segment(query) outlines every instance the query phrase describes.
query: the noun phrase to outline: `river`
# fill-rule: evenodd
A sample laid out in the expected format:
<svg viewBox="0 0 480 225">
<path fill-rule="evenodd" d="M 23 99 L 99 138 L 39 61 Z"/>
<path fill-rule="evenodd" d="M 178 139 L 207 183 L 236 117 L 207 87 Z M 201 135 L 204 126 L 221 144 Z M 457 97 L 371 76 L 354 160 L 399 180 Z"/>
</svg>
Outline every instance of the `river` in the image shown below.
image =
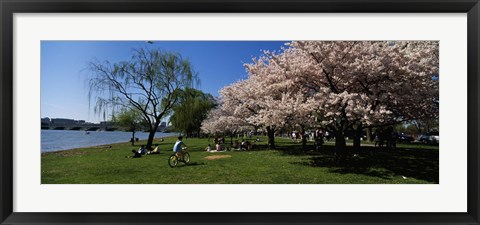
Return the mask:
<svg viewBox="0 0 480 225">
<path fill-rule="evenodd" d="M 114 131 L 90 131 L 87 135 L 87 132 L 83 131 L 61 130 L 41 130 L 41 152 L 49 152 L 53 151 L 66 150 L 76 148 L 86 147 L 109 144 L 116 143 L 127 142 L 130 140 L 132 133 L 130 132 Z M 136 132 L 135 136 L 141 140 L 145 140 L 149 137 L 147 132 Z M 178 135 L 175 133 L 164 133 L 158 132 L 155 134 L 155 138 Z"/>
</svg>

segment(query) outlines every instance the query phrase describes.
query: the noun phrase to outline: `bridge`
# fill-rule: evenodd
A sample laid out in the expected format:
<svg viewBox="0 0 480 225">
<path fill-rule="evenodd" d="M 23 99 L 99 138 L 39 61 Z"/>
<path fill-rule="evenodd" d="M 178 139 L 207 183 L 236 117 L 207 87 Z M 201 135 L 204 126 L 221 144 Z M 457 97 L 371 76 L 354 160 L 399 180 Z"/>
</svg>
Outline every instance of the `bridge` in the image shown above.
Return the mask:
<svg viewBox="0 0 480 225">
<path fill-rule="evenodd" d="M 98 130 L 111 131 L 118 130 L 119 128 L 120 127 L 112 125 L 106 126 L 103 124 L 86 123 L 80 124 L 55 124 L 49 123 L 51 124 L 42 123 L 41 125 L 41 129 L 56 130 L 77 130 L 94 131 Z"/>
</svg>

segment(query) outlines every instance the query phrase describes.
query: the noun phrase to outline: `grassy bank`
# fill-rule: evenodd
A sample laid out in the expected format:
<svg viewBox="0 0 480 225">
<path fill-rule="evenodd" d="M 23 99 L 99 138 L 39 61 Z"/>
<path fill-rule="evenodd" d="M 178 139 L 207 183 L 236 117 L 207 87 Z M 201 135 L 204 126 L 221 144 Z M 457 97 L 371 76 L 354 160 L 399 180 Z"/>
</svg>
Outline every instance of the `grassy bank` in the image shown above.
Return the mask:
<svg viewBox="0 0 480 225">
<path fill-rule="evenodd" d="M 42 184 L 56 184 L 60 183 L 77 184 L 346 184 L 380 184 L 421 183 L 438 183 L 439 176 L 438 171 L 439 159 L 438 146 L 430 146 L 400 145 L 398 149 L 389 151 L 367 146 L 360 151 L 352 153 L 342 165 L 334 160 L 334 148 L 333 143 L 327 143 L 320 151 L 302 150 L 300 144 L 281 138 L 276 138 L 277 150 L 267 150 L 265 137 L 260 137 L 263 141 L 258 143 L 252 151 L 233 151 L 214 153 L 205 152 L 204 148 L 209 144 L 209 139 L 184 139 L 191 157 L 191 163 L 187 166 L 179 162 L 178 168 L 170 168 L 167 161 L 175 140 L 173 136 L 161 142 L 157 139 L 153 142 L 159 144 L 161 153 L 156 155 L 147 155 L 141 158 L 132 159 L 125 157 L 132 155 L 131 150 L 138 149 L 140 145 L 145 143 L 140 142 L 133 146 L 128 143 L 115 144 L 48 153 L 43 153 L 41 158 Z"/>
</svg>

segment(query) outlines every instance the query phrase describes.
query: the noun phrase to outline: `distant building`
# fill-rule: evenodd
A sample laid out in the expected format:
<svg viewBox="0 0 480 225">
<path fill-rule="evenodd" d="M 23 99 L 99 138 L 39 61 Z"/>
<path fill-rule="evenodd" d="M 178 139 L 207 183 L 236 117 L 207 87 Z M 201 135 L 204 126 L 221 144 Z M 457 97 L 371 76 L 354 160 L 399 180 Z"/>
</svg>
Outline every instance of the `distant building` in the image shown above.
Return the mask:
<svg viewBox="0 0 480 225">
<path fill-rule="evenodd" d="M 156 131 L 159 132 L 163 132 L 165 129 L 167 125 L 167 123 L 165 122 L 161 122 L 158 127 Z"/>
<path fill-rule="evenodd" d="M 45 118 L 41 118 L 41 123 L 44 124 L 48 124 L 52 121 L 49 120 L 51 119 L 47 117 Z"/>
<path fill-rule="evenodd" d="M 50 120 L 53 125 L 67 125 L 74 124 L 78 123 L 76 121 L 72 119 L 58 118 L 54 118 Z"/>
<path fill-rule="evenodd" d="M 50 118 L 46 117 L 47 118 L 41 118 L 41 129 L 49 129 L 50 122 Z"/>
</svg>

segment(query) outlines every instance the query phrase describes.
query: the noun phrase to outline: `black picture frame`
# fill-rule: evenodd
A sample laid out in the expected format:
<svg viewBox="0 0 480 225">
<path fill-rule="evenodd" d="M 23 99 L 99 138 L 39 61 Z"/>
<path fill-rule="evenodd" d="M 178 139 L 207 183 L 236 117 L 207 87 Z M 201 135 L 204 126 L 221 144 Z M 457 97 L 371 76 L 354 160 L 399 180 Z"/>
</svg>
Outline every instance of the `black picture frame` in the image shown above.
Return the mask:
<svg viewBox="0 0 480 225">
<path fill-rule="evenodd" d="M 2 50 L 0 64 L 1 73 L 0 80 L 1 87 L 0 96 L 1 102 L 0 141 L 1 145 L 0 174 L 0 218 L 1 224 L 146 224 L 343 224 L 480 224 L 479 193 L 479 166 L 480 158 L 478 153 L 479 135 L 479 78 L 479 22 L 480 6 L 478 0 L 365 0 L 304 0 L 300 1 L 290 0 L 146 0 L 139 1 L 131 0 L 72 0 L 0 0 L 1 20 L 1 31 L 0 49 Z M 468 213 L 296 213 L 127 213 L 29 213 L 13 212 L 13 129 L 13 96 L 13 14 L 18 13 L 85 13 L 157 13 L 161 12 L 176 13 L 332 13 L 467 13 L 468 33 L 468 128 Z"/>
</svg>

